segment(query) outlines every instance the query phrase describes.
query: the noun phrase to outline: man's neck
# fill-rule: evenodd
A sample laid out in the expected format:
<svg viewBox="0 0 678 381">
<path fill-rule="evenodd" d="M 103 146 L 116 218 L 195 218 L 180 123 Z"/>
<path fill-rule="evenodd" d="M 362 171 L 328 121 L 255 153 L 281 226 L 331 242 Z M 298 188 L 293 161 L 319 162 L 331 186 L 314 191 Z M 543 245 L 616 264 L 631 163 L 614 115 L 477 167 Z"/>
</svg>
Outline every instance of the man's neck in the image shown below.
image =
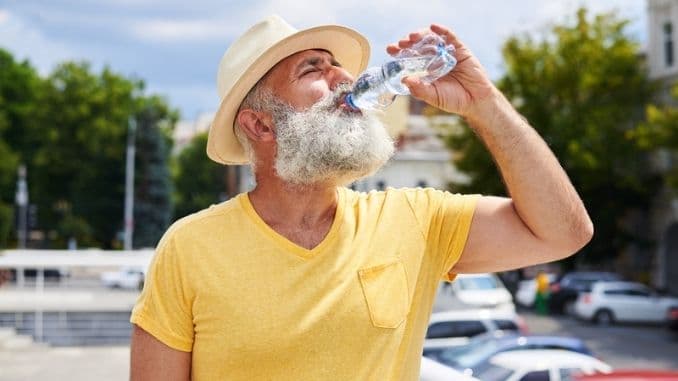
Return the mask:
<svg viewBox="0 0 678 381">
<path fill-rule="evenodd" d="M 337 186 L 332 183 L 327 183 L 299 186 L 286 183 L 277 178 L 268 178 L 263 181 L 258 181 L 257 186 L 249 194 L 250 201 L 261 218 L 270 226 L 276 230 L 286 230 L 290 228 L 305 229 L 321 228 L 325 226 L 329 229 L 336 211 L 338 199 Z"/>
</svg>

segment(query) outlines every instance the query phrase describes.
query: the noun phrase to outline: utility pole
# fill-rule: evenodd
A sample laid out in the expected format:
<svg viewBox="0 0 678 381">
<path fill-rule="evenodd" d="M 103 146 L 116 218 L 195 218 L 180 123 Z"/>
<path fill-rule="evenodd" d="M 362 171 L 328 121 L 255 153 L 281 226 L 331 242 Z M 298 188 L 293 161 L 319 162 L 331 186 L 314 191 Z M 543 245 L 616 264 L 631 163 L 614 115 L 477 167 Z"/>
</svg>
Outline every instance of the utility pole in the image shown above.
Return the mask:
<svg viewBox="0 0 678 381">
<path fill-rule="evenodd" d="M 18 248 L 22 249 L 26 248 L 27 232 L 28 230 L 27 223 L 28 201 L 29 203 L 27 180 L 26 182 L 27 171 L 25 165 L 21 164 L 18 168 L 18 172 L 17 189 L 15 197 L 15 202 L 17 206 L 18 215 L 17 224 L 17 228 Z"/>
<path fill-rule="evenodd" d="M 130 117 L 128 123 L 127 149 L 126 156 L 126 175 L 125 194 L 124 217 L 124 250 L 132 250 L 134 222 L 133 214 L 134 208 L 134 184 L 135 162 L 135 147 L 136 125 L 136 121 L 134 117 Z"/>
</svg>

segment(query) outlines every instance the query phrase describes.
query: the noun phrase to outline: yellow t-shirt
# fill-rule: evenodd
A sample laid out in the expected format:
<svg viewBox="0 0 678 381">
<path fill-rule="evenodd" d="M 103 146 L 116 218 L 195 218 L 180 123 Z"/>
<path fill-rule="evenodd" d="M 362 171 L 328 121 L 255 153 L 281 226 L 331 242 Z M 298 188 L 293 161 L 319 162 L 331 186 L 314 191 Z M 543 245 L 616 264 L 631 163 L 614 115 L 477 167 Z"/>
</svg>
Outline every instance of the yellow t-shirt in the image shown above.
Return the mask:
<svg viewBox="0 0 678 381">
<path fill-rule="evenodd" d="M 417 380 L 425 332 L 440 279 L 452 280 L 454 275 L 447 273 L 459 258 L 465 245 L 477 197 L 457 195 L 431 189 L 390 189 L 384 192 L 360 193 L 338 187 L 338 205 L 334 221 L 325 239 L 312 250 L 303 249 L 272 230 L 257 214 L 245 194 L 182 219 L 169 229 L 159 244 L 143 290 L 130 320 L 170 347 L 192 353 L 192 380 Z"/>
</svg>

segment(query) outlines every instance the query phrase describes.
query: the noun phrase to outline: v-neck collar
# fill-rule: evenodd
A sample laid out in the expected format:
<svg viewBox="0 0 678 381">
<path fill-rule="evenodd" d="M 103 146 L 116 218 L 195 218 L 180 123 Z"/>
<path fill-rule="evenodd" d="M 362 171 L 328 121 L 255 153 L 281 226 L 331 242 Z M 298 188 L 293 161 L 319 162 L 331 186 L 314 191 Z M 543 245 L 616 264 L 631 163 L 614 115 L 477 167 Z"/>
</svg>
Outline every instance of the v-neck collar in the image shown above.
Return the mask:
<svg viewBox="0 0 678 381">
<path fill-rule="evenodd" d="M 340 228 L 345 206 L 345 190 L 341 187 L 337 187 L 337 193 L 338 197 L 337 202 L 337 207 L 332 224 L 328 232 L 321 242 L 312 249 L 308 249 L 298 245 L 282 235 L 269 226 L 259 215 L 254 208 L 249 197 L 248 193 L 239 194 L 240 204 L 247 215 L 264 234 L 267 237 L 283 249 L 299 257 L 309 259 L 324 251 L 326 247 L 330 245 L 337 235 Z"/>
</svg>

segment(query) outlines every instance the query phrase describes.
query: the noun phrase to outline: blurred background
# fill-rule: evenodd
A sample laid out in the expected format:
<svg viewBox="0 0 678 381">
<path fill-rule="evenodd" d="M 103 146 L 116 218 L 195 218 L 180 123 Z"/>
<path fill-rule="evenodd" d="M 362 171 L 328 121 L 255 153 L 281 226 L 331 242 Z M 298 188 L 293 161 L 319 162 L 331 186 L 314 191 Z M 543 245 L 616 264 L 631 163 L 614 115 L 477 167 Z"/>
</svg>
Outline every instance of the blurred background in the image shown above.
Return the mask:
<svg viewBox="0 0 678 381">
<path fill-rule="evenodd" d="M 327 22 L 346 25 L 364 33 L 372 44 L 371 66 L 386 61 L 385 45 L 434 21 L 452 27 L 485 66 L 492 79 L 549 144 L 580 193 L 596 226 L 595 237 L 580 253 L 561 262 L 497 274 L 460 277 L 454 284 L 441 284 L 423 354 L 446 368 L 437 379 L 453 369 L 483 380 L 552 380 L 589 379 L 584 374 L 622 369 L 678 371 L 678 86 L 678 0 L 519 1 L 479 0 L 472 2 L 322 1 L 263 1 L 55 0 L 0 0 L 0 380 L 127 379 L 129 360 L 130 312 L 142 286 L 155 244 L 172 221 L 253 188 L 254 183 L 248 166 L 219 166 L 205 157 L 206 135 L 219 102 L 215 84 L 217 63 L 230 43 L 250 25 L 275 12 L 300 29 Z M 462 120 L 401 96 L 384 117 L 398 145 L 395 157 L 375 175 L 350 186 L 364 191 L 389 187 L 431 187 L 464 193 L 505 194 L 503 184 L 491 158 Z"/>
</svg>

